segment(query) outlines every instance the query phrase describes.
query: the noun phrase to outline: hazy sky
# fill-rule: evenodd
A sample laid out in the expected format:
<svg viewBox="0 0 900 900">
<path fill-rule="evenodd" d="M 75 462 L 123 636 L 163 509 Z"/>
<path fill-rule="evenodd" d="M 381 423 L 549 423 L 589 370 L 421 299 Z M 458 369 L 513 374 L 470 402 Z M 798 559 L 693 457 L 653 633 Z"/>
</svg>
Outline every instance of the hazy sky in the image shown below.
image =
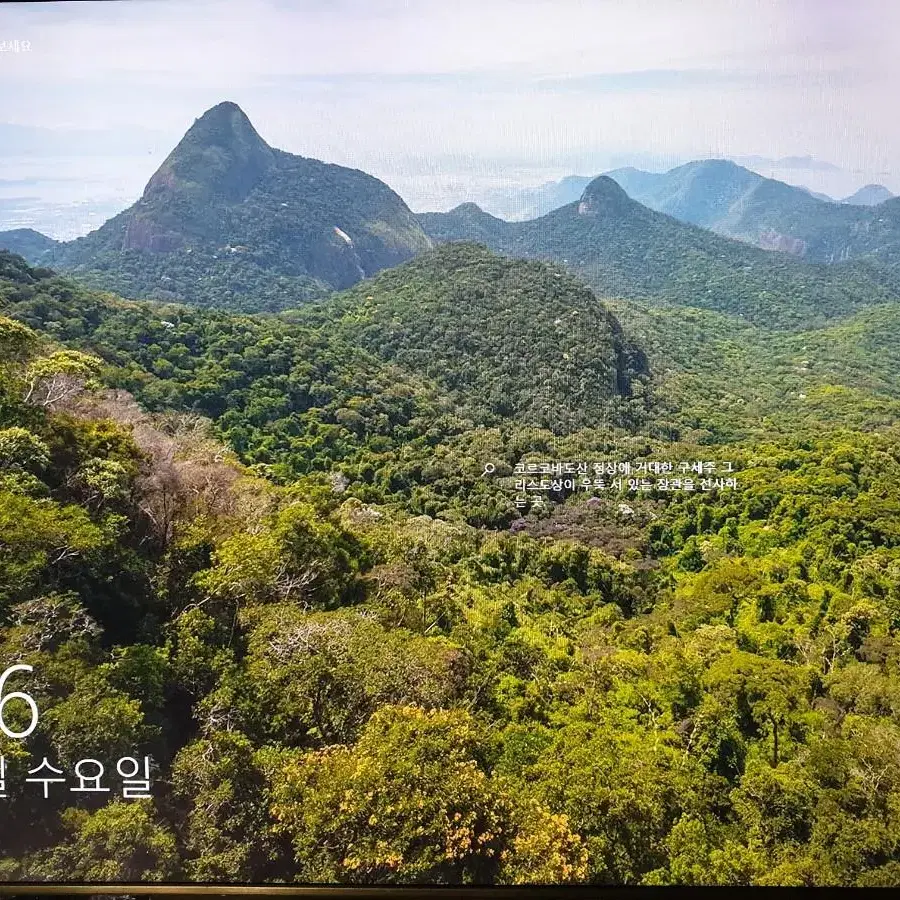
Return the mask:
<svg viewBox="0 0 900 900">
<path fill-rule="evenodd" d="M 707 156 L 814 156 L 842 167 L 842 175 L 801 172 L 790 180 L 819 189 L 841 190 L 875 179 L 899 192 L 900 117 L 893 112 L 900 80 L 900 3 L 889 0 L 459 0 L 290 2 L 278 0 L 121 0 L 91 3 L 0 4 L 0 41 L 29 41 L 30 52 L 0 52 L 0 146 L 7 182 L 53 168 L 66 177 L 81 171 L 102 181 L 106 170 L 120 193 L 136 193 L 181 134 L 204 109 L 225 98 L 240 103 L 265 139 L 284 149 L 366 169 L 384 178 L 418 208 L 466 199 L 500 179 L 527 184 L 575 171 L 587 175 L 627 160 L 653 167 Z M 100 162 L 95 146 L 116 161 Z M 34 159 L 36 144 L 50 163 Z"/>
</svg>

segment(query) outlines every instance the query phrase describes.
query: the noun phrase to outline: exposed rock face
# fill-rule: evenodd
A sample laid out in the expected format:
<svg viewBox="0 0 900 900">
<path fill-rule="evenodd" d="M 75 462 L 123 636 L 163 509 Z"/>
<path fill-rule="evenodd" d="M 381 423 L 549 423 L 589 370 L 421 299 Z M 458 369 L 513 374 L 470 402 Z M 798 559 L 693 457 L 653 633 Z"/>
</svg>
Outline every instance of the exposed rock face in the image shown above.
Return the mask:
<svg viewBox="0 0 900 900">
<path fill-rule="evenodd" d="M 774 228 L 766 228 L 761 231 L 759 237 L 758 244 L 762 249 L 786 252 L 796 256 L 802 256 L 806 253 L 807 246 L 806 242 L 799 238 L 779 233 Z"/>
<path fill-rule="evenodd" d="M 139 250 L 157 253 L 171 252 L 179 248 L 183 243 L 183 237 L 176 233 L 164 233 L 156 229 L 152 221 L 134 218 L 126 224 L 122 245 L 122 250 Z"/>
<path fill-rule="evenodd" d="M 619 217 L 627 213 L 633 202 L 619 185 L 612 179 L 606 176 L 600 176 L 595 179 L 585 188 L 578 206 L 578 214 L 584 216 L 598 216 Z"/>
</svg>

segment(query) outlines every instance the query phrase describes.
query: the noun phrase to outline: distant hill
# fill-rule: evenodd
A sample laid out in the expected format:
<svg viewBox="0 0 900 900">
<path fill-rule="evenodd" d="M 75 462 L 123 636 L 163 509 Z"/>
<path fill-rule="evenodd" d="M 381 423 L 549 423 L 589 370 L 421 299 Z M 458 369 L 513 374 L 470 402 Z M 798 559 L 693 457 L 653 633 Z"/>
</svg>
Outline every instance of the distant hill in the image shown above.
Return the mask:
<svg viewBox="0 0 900 900">
<path fill-rule="evenodd" d="M 614 170 L 606 174 L 615 181 L 634 199 L 653 209 L 663 212 L 690 223 L 719 230 L 724 222 L 734 214 L 733 210 L 765 179 L 755 173 L 726 160 L 705 160 L 686 164 L 664 173 L 651 173 L 631 168 Z M 809 199 L 809 194 L 799 189 L 789 188 L 805 199 Z"/>
<path fill-rule="evenodd" d="M 567 205 L 533 221 L 509 222 L 494 218 L 468 203 L 447 213 L 420 215 L 423 226 L 437 242 L 478 239 L 496 251 L 513 256 L 553 260 L 582 275 L 600 295 L 654 298 L 677 304 L 712 309 L 739 315 L 760 325 L 782 328 L 812 327 L 873 304 L 891 300 L 899 294 L 891 277 L 866 265 L 834 267 L 807 264 L 784 254 L 771 254 L 684 223 L 653 210 L 630 198 L 612 178 L 600 176 L 588 186 L 579 202 Z"/>
<path fill-rule="evenodd" d="M 728 160 L 704 160 L 688 163 L 664 173 L 651 173 L 629 168 L 607 172 L 632 198 L 655 210 L 765 249 L 782 251 L 816 262 L 832 263 L 868 257 L 877 262 L 892 265 L 900 262 L 900 206 L 875 210 L 860 205 L 840 204 L 816 196 L 806 189 L 764 177 Z"/>
<path fill-rule="evenodd" d="M 570 175 L 557 181 L 547 182 L 538 186 L 529 188 L 505 188 L 494 191 L 485 199 L 484 205 L 491 213 L 510 221 L 518 221 L 536 218 L 564 205 L 578 200 L 586 187 L 595 176 Z"/>
<path fill-rule="evenodd" d="M 200 116 L 149 181 L 139 201 L 85 237 L 54 247 L 44 262 L 81 276 L 84 281 L 134 297 L 147 297 L 248 310 L 284 308 L 335 289 L 345 288 L 385 267 L 395 265 L 430 247 L 430 242 L 401 198 L 382 182 L 363 172 L 286 153 L 266 145 L 239 106 L 225 101 Z"/>
<path fill-rule="evenodd" d="M 472 202 L 466 202 L 445 213 L 421 213 L 416 216 L 426 233 L 435 241 L 442 243 L 462 240 L 482 243 L 490 247 L 497 243 L 499 236 L 505 233 L 508 222 L 488 213 Z"/>
<path fill-rule="evenodd" d="M 689 163 L 664 173 L 649 172 L 629 166 L 615 169 L 604 173 L 621 185 L 632 198 L 650 207 L 689 222 L 718 230 L 719 221 L 728 217 L 731 205 L 761 182 L 769 179 L 727 160 L 703 160 Z M 595 176 L 572 175 L 534 188 L 506 189 L 496 191 L 485 200 L 484 208 L 493 214 L 510 221 L 524 220 L 537 217 L 579 199 L 583 191 Z M 833 198 L 805 187 L 783 185 L 791 191 L 797 191 L 822 202 L 834 203 Z"/>
<path fill-rule="evenodd" d="M 893 198 L 894 196 L 887 188 L 879 184 L 869 184 L 864 186 L 848 197 L 844 198 L 842 202 L 846 204 L 860 206 L 875 206 Z"/>
<path fill-rule="evenodd" d="M 830 162 L 818 159 L 809 155 L 803 156 L 790 156 L 777 158 L 755 155 L 733 157 L 733 161 L 754 170 L 762 169 L 773 170 L 791 170 L 813 172 L 832 172 L 836 173 L 841 171 L 840 167 Z"/>
<path fill-rule="evenodd" d="M 41 262 L 41 257 L 57 245 L 57 241 L 29 228 L 0 232 L 0 248 L 20 255 L 26 259 L 36 263 Z"/>
</svg>

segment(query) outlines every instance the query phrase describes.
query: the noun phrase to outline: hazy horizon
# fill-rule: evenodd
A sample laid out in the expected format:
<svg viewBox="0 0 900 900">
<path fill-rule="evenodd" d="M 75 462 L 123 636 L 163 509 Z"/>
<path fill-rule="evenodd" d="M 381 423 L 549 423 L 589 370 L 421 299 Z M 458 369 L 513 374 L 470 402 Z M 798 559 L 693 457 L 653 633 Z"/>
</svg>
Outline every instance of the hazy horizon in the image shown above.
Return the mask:
<svg viewBox="0 0 900 900">
<path fill-rule="evenodd" d="M 609 3 L 541 0 L 410 4 L 318 3 L 134 0 L 130 2 L 0 5 L 0 41 L 28 42 L 31 49 L 0 53 L 4 100 L 0 123 L 0 229 L 28 225 L 60 238 L 83 233 L 137 198 L 149 178 L 194 119 L 223 99 L 238 102 L 266 141 L 284 150 L 365 170 L 389 183 L 415 211 L 447 209 L 468 199 L 488 205 L 493 191 L 536 186 L 572 174 L 593 175 L 624 164 L 659 172 L 695 158 L 757 159 L 756 172 L 840 198 L 873 181 L 900 193 L 900 177 L 891 165 L 900 147 L 900 125 L 886 113 L 900 66 L 889 51 L 900 8 L 875 0 L 848 5 L 834 0 Z M 775 161 L 791 157 L 831 164 L 778 166 Z"/>
</svg>

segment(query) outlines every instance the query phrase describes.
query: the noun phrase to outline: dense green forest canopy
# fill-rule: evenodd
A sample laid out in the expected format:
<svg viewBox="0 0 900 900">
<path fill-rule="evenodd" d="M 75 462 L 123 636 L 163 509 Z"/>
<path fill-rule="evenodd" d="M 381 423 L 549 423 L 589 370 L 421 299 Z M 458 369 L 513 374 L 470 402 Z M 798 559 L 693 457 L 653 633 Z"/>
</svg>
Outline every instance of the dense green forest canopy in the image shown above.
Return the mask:
<svg viewBox="0 0 900 900">
<path fill-rule="evenodd" d="M 475 246 L 453 246 L 432 253 L 354 291 L 283 319 L 238 316 L 189 308 L 135 303 L 85 289 L 0 252 L 0 311 L 79 349 L 97 354 L 109 365 L 108 382 L 132 392 L 148 410 L 182 409 L 213 419 L 218 435 L 250 462 L 283 481 L 301 474 L 339 469 L 363 497 L 386 492 L 428 514 L 451 510 L 479 522 L 508 523 L 516 514 L 508 495 L 481 477 L 485 461 L 513 463 L 526 450 L 550 452 L 558 436 L 600 427 L 601 442 L 648 419 L 652 406 L 646 360 L 595 296 L 569 276 L 540 263 L 502 260 Z"/>
<path fill-rule="evenodd" d="M 582 276 L 602 296 L 620 296 L 675 304 L 733 314 L 763 328 L 807 329 L 880 303 L 896 301 L 900 296 L 900 286 L 893 268 L 864 260 L 839 266 L 805 263 L 786 254 L 761 250 L 679 221 L 632 201 L 612 179 L 601 175 L 587 186 L 580 200 L 527 222 L 506 222 L 486 214 L 470 203 L 446 213 L 430 213 L 418 217 L 435 242 L 479 240 L 495 251 L 517 257 L 551 260 Z"/>
<path fill-rule="evenodd" d="M 109 368 L 8 318 L 0 319 L 0 547 L 0 609 L 4 657 L 28 662 L 41 677 L 28 685 L 42 713 L 28 741 L 2 741 L 12 787 L 2 830 L 6 878 L 268 880 L 363 883 L 564 882 L 627 883 L 896 884 L 900 737 L 896 695 L 900 649 L 900 434 L 844 432 L 815 440 L 759 442 L 741 448 L 742 490 L 715 495 L 675 494 L 653 500 L 654 515 L 636 524 L 630 548 L 618 556 L 558 530 L 552 538 L 493 531 L 408 512 L 375 493 L 365 502 L 303 477 L 282 488 L 244 468 L 190 415 L 145 413 L 123 393 L 102 387 Z M 66 767 L 86 755 L 104 759 L 150 753 L 158 765 L 152 799 L 100 801 L 55 794 L 39 804 L 20 785 L 30 758 L 47 756 Z M 74 318 L 55 330 L 70 337 L 86 326 Z M 605 513 L 593 510 L 595 534 Z"/>
<path fill-rule="evenodd" d="M 642 351 L 627 340 L 618 322 L 589 289 L 559 267 L 499 258 L 477 245 L 455 244 L 383 273 L 339 297 L 306 309 L 295 318 L 316 324 L 322 331 L 337 332 L 349 342 L 442 384 L 458 406 L 485 405 L 495 418 L 567 433 L 579 427 L 620 424 L 628 414 L 622 403 L 634 400 L 630 418 L 640 420 L 641 402 L 650 375 Z"/>
<path fill-rule="evenodd" d="M 647 456 L 676 439 L 687 444 L 679 452 L 703 457 L 706 447 L 771 436 L 816 436 L 824 430 L 887 426 L 900 415 L 896 360 L 900 323 L 896 305 L 877 306 L 827 328 L 778 334 L 724 314 L 615 299 L 604 304 L 556 267 L 499 259 L 472 245 L 446 247 L 341 295 L 282 318 L 244 317 L 177 306 L 133 303 L 87 289 L 1 253 L 0 311 L 73 347 L 96 354 L 108 364 L 107 382 L 132 392 L 148 410 L 181 409 L 212 419 L 218 436 L 269 476 L 285 482 L 302 473 L 339 471 L 363 499 L 386 494 L 421 513 L 458 515 L 475 524 L 507 524 L 517 515 L 507 490 L 480 476 L 485 461 L 495 462 L 506 475 L 522 456 L 586 458 L 611 452 Z"/>
</svg>

